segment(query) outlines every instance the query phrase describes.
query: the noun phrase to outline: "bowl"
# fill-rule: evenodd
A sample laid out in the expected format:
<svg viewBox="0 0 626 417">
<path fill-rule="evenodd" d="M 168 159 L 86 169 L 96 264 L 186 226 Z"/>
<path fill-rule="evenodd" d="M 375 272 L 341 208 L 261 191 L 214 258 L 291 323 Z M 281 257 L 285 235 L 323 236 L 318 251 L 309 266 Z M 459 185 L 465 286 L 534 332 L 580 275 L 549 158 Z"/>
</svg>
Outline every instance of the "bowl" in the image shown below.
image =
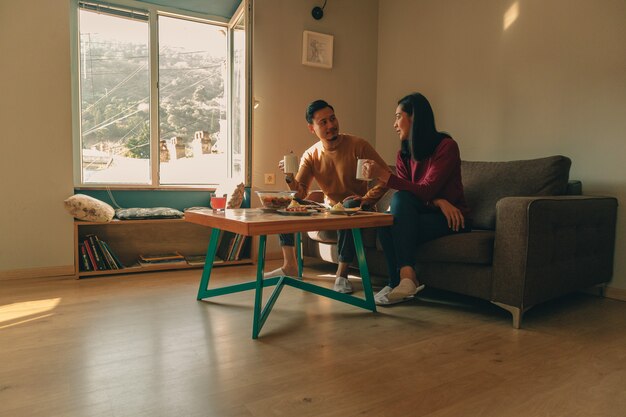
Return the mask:
<svg viewBox="0 0 626 417">
<path fill-rule="evenodd" d="M 266 209 L 271 209 L 273 210 L 286 208 L 292 201 L 297 191 L 258 191 L 256 192 L 259 197 L 263 208 Z"/>
</svg>

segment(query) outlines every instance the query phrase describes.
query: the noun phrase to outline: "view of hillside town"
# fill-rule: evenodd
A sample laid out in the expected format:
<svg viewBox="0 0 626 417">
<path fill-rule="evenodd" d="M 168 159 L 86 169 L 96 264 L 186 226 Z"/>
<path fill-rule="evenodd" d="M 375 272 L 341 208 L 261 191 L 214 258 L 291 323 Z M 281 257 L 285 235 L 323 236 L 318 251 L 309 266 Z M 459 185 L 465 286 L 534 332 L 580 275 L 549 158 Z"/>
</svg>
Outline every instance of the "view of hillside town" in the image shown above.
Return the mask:
<svg viewBox="0 0 626 417">
<path fill-rule="evenodd" d="M 127 19 L 83 10 L 80 15 L 80 71 L 82 162 L 83 183 L 151 184 L 150 102 L 151 89 L 149 29 L 146 20 Z M 225 89 L 227 54 L 226 30 L 219 26 L 159 16 L 158 84 L 159 106 L 158 148 L 159 174 L 159 184 L 210 184 L 217 174 L 222 175 L 227 171 L 227 107 Z"/>
</svg>

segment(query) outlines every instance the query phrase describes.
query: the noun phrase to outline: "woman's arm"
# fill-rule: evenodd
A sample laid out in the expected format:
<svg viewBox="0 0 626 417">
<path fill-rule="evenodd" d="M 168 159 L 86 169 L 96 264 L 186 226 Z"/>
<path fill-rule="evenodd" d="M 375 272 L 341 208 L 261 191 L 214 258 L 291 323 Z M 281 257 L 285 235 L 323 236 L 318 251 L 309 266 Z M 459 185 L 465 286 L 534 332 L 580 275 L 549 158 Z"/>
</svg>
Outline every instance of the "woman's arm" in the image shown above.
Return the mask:
<svg viewBox="0 0 626 417">
<path fill-rule="evenodd" d="M 437 198 L 432 201 L 432 204 L 437 207 L 438 207 L 446 218 L 449 228 L 455 231 L 465 228 L 464 217 L 460 209 L 459 209 L 445 199 L 441 198 Z"/>
<path fill-rule="evenodd" d="M 391 175 L 388 180 L 387 185 L 390 188 L 409 191 L 425 202 L 431 201 L 437 196 L 440 191 L 460 165 L 460 155 L 458 145 L 452 140 L 446 140 L 439 145 L 431 159 L 430 165 L 427 170 L 426 174 L 416 182 L 401 178 L 397 176 Z"/>
</svg>

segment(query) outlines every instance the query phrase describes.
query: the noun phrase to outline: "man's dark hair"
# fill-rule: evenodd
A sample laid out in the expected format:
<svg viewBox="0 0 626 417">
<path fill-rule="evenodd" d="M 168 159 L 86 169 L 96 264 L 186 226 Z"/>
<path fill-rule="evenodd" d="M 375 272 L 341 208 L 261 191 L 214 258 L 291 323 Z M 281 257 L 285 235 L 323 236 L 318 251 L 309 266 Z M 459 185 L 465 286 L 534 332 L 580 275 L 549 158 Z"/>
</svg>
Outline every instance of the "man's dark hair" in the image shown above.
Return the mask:
<svg viewBox="0 0 626 417">
<path fill-rule="evenodd" d="M 402 111 L 406 112 L 409 116 L 413 116 L 413 119 L 408 140 L 402 142 L 401 152 L 403 157 L 411 156 L 415 160 L 424 160 L 433 154 L 436 148 L 443 139 L 451 136 L 447 133 L 437 131 L 435 124 L 433 111 L 431 106 L 427 99 L 420 93 L 414 93 L 402 98 L 398 103 Z"/>
<path fill-rule="evenodd" d="M 334 108 L 325 101 L 323 100 L 315 100 L 308 105 L 306 110 L 305 117 L 308 123 L 311 124 L 313 123 L 313 118 L 315 113 L 320 110 L 326 108 L 331 108 L 334 112 Z"/>
</svg>

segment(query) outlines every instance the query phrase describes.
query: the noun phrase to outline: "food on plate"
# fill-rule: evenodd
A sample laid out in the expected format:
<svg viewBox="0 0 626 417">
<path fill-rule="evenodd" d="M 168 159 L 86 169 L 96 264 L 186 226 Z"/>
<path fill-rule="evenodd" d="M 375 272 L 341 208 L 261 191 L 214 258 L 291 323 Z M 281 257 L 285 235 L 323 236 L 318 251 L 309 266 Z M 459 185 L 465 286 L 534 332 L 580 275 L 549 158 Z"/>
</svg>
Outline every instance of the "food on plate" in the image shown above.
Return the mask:
<svg viewBox="0 0 626 417">
<path fill-rule="evenodd" d="M 341 202 L 340 202 L 332 206 L 331 210 L 334 211 L 345 211 L 345 208 Z"/>
<path fill-rule="evenodd" d="M 291 212 L 307 212 L 308 210 L 308 208 L 303 206 L 297 206 L 295 207 L 289 207 L 285 209 L 286 211 Z"/>
<path fill-rule="evenodd" d="M 288 207 L 287 206 L 286 211 L 291 212 L 307 212 L 309 209 L 305 206 L 301 205 L 297 202 L 294 200 L 292 200 Z"/>
</svg>

